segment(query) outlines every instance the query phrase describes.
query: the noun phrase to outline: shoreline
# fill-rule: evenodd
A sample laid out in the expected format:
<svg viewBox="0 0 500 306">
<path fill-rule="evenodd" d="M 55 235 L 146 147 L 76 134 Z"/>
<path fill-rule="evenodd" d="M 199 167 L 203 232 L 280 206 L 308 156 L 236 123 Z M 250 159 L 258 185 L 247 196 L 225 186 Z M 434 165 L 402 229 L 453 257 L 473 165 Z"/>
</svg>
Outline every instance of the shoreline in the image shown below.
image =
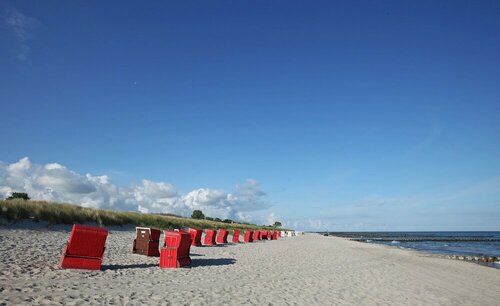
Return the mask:
<svg viewBox="0 0 500 306">
<path fill-rule="evenodd" d="M 346 234 L 336 235 L 333 233 L 326 236 L 331 237 L 339 237 L 350 241 L 377 245 L 414 251 L 438 257 L 475 263 L 481 265 L 499 269 L 500 267 L 500 257 L 498 252 L 481 253 L 475 253 L 462 244 L 463 253 L 454 249 L 445 249 L 424 247 L 427 243 L 445 243 L 443 247 L 448 247 L 448 243 L 470 243 L 471 246 L 481 242 L 492 243 L 496 243 L 500 241 L 498 237 L 498 231 L 453 231 L 435 232 L 423 231 L 421 232 L 363 232 L 363 234 L 374 236 L 358 236 L 349 231 L 347 236 Z M 433 236 L 437 233 L 447 233 L 452 235 L 457 233 L 461 233 L 464 235 L 451 237 L 449 236 Z M 497 236 L 483 236 L 473 235 L 476 233 L 487 233 Z M 396 236 L 383 236 L 387 233 L 392 234 L 396 234 Z M 322 235 L 326 234 L 322 232 L 318 233 Z M 415 235 L 408 237 L 407 234 Z M 476 252 L 480 249 L 476 247 Z M 402 234 L 404 236 L 397 236 Z M 425 236 L 429 234 L 432 236 Z"/>
<path fill-rule="evenodd" d="M 400 249 L 382 245 L 359 243 L 338 237 L 326 237 L 316 234 L 308 234 L 271 241 L 242 244 L 230 244 L 213 247 L 191 247 L 192 264 L 191 268 L 171 269 L 159 269 L 158 259 L 131 253 L 134 231 L 109 228 L 110 233 L 107 241 L 102 271 L 62 270 L 58 266 L 63 247 L 69 237 L 70 229 L 64 226 L 53 230 L 44 229 L 41 225 L 30 228 L 18 226 L 13 228 L 0 226 L 0 292 L 0 304 L 40 304 L 44 303 L 81 305 L 110 303 L 119 304 L 188 304 L 193 305 L 234 304 L 259 305 L 265 304 L 362 305 L 384 304 L 403 305 L 495 305 L 500 298 L 500 293 L 494 289 L 500 282 L 500 270 L 433 256 L 413 250 Z"/>
<path fill-rule="evenodd" d="M 499 260 L 492 262 L 486 262 L 479 260 L 471 260 L 466 257 L 471 257 L 473 256 L 459 255 L 451 255 L 429 252 L 431 251 L 420 250 L 412 248 L 399 246 L 395 245 L 394 246 L 385 244 L 373 243 L 367 242 L 351 239 L 344 237 L 332 236 L 350 241 L 359 243 L 363 244 L 376 245 L 381 247 L 385 247 L 389 249 L 396 249 L 403 250 L 415 253 L 415 255 L 425 256 L 438 258 L 451 260 L 465 262 L 496 269 L 500 269 L 500 262 Z"/>
</svg>

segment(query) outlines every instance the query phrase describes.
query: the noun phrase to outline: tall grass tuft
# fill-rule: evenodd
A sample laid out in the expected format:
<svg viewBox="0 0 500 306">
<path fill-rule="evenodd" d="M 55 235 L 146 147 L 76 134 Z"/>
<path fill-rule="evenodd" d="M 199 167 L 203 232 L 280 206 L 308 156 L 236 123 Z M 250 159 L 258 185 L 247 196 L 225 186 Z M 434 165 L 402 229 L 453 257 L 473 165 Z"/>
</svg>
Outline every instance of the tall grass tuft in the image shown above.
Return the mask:
<svg viewBox="0 0 500 306">
<path fill-rule="evenodd" d="M 39 201 L 30 201 L 18 199 L 11 200 L 0 200 L 0 217 L 5 219 L 9 222 L 14 223 L 23 220 L 44 221 L 50 224 L 69 224 L 91 222 L 104 226 L 118 225 L 120 226 L 129 224 L 165 229 L 181 228 L 192 227 L 204 229 L 216 229 L 220 228 L 231 229 L 238 229 L 243 230 L 248 229 L 255 230 L 272 229 L 272 227 L 260 226 L 250 224 L 234 223 L 230 224 L 221 222 L 155 214 L 145 214 L 138 212 L 115 211 L 109 210 L 90 208 L 85 208 L 77 205 Z"/>
</svg>

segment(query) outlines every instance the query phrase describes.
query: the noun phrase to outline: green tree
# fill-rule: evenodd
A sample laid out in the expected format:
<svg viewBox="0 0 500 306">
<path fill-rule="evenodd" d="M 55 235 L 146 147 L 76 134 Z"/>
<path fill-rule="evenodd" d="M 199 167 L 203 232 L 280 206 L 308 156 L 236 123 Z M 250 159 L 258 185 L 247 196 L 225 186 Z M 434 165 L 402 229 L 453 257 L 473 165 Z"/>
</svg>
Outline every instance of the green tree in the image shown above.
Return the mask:
<svg viewBox="0 0 500 306">
<path fill-rule="evenodd" d="M 228 223 L 232 223 L 234 222 L 230 219 L 225 219 L 221 222 Z"/>
<path fill-rule="evenodd" d="M 214 221 L 214 218 L 210 217 L 206 216 L 208 217 L 205 217 L 205 220 Z"/>
<path fill-rule="evenodd" d="M 17 199 L 30 200 L 30 199 L 27 193 L 19 192 L 12 192 L 12 194 L 6 199 L 8 200 Z"/>
<path fill-rule="evenodd" d="M 277 220 L 274 224 L 274 227 L 281 227 L 282 225 L 282 223 L 278 221 Z"/>
<path fill-rule="evenodd" d="M 191 218 L 196 219 L 204 219 L 205 217 L 202 211 L 200 210 L 194 210 L 192 214 Z"/>
<path fill-rule="evenodd" d="M 218 222 L 222 222 L 223 221 L 219 218 L 214 218 L 214 221 Z"/>
</svg>

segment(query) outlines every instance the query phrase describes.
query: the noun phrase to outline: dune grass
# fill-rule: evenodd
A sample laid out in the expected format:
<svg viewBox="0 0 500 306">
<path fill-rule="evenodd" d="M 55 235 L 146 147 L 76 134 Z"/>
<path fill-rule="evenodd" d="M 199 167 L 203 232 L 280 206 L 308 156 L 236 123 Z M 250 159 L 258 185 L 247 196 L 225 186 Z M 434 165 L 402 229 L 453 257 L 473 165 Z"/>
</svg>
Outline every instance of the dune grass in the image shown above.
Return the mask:
<svg viewBox="0 0 500 306">
<path fill-rule="evenodd" d="M 107 210 L 102 209 L 86 208 L 77 205 L 39 201 L 29 201 L 18 199 L 11 200 L 0 200 L 0 216 L 9 222 L 13 223 L 23 220 L 44 221 L 50 224 L 72 224 L 76 223 L 81 224 L 88 222 L 94 222 L 102 226 L 106 226 L 117 225 L 121 226 L 130 224 L 140 226 L 152 227 L 162 229 L 167 229 L 193 227 L 204 229 L 217 229 L 222 228 L 231 230 L 238 229 L 242 230 L 246 229 L 257 230 L 273 229 L 272 227 L 238 223 L 225 223 L 221 222 L 188 218 L 153 214 L 145 214 L 138 212 L 131 212 Z"/>
</svg>

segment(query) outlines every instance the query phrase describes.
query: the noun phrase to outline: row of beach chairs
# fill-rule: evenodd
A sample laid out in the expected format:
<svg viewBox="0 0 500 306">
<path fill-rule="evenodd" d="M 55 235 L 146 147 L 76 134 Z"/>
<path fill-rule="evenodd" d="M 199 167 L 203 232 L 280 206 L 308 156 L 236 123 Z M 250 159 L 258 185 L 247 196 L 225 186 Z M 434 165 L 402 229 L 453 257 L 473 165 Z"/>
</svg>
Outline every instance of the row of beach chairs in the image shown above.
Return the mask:
<svg viewBox="0 0 500 306">
<path fill-rule="evenodd" d="M 205 237 L 202 245 L 202 229 L 191 228 L 187 230 L 165 230 L 163 248 L 160 248 L 160 239 L 161 231 L 158 229 L 142 227 L 136 227 L 136 237 L 133 242 L 132 253 L 149 256 L 160 257 L 159 267 L 164 268 L 175 268 L 187 266 L 191 265 L 190 250 L 191 246 L 209 246 L 228 243 L 228 238 L 229 232 L 225 229 L 214 230 L 210 229 L 205 230 Z M 64 249 L 64 251 L 61 261 L 61 268 L 100 270 L 108 232 L 105 228 L 80 225 L 75 224 L 68 242 Z M 289 236 L 282 231 L 259 231 L 245 230 L 243 234 L 243 242 L 248 243 L 259 240 L 276 240 L 283 236 Z M 232 237 L 232 243 L 240 243 L 240 230 L 234 229 Z"/>
</svg>

